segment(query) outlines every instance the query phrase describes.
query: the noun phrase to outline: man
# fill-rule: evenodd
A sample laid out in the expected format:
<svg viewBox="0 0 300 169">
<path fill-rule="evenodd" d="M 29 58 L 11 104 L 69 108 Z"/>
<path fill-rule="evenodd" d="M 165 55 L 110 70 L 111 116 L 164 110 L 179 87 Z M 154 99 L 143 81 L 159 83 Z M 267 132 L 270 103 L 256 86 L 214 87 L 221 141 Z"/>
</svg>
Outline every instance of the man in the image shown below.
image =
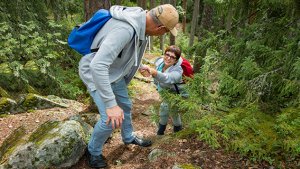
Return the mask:
<svg viewBox="0 0 300 169">
<path fill-rule="evenodd" d="M 101 29 L 94 38 L 91 49 L 99 48 L 97 52 L 85 55 L 81 60 L 79 64 L 79 75 L 87 87 L 93 99 L 97 106 L 101 116 L 95 127 L 88 145 L 88 150 L 90 155 L 89 166 L 95 168 L 107 167 L 107 165 L 102 155 L 102 149 L 105 142 L 115 128 L 121 127 L 121 131 L 122 139 L 125 144 L 135 144 L 144 147 L 151 146 L 151 141 L 139 138 L 133 134 L 131 112 L 132 104 L 127 92 L 127 85 L 130 81 L 138 69 L 143 70 L 142 66 L 139 68 L 140 63 L 146 47 L 148 36 L 157 36 L 162 35 L 170 31 L 175 37 L 177 34 L 175 27 L 178 22 L 178 14 L 175 8 L 169 4 L 165 4 L 157 7 L 149 11 L 145 11 L 138 7 L 111 6 L 110 11 L 112 17 Z"/>
</svg>

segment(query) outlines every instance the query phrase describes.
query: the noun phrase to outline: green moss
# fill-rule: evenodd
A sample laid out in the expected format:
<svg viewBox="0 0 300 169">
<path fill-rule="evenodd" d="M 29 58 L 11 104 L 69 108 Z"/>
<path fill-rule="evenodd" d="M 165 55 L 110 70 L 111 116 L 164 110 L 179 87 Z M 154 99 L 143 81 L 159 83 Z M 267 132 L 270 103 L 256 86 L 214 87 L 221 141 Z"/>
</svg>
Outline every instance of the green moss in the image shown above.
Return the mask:
<svg viewBox="0 0 300 169">
<path fill-rule="evenodd" d="M 186 169 L 201 169 L 201 167 L 194 166 L 191 164 L 183 164 L 179 166 L 181 167 L 179 168 Z"/>
<path fill-rule="evenodd" d="M 26 97 L 24 102 L 23 102 L 22 106 L 28 108 L 35 107 L 33 106 L 37 105 L 38 101 L 38 99 L 35 94 L 29 93 Z"/>
<path fill-rule="evenodd" d="M 30 93 L 36 94 L 40 95 L 40 94 L 36 89 L 31 86 L 27 84 L 26 87 L 27 92 Z"/>
<path fill-rule="evenodd" d="M 60 161 L 57 161 L 55 165 L 60 164 L 72 155 L 72 154 L 74 147 L 75 146 L 77 145 L 76 140 L 75 138 L 69 138 L 68 141 L 68 145 L 65 145 L 60 155 Z"/>
<path fill-rule="evenodd" d="M 50 131 L 54 128 L 56 127 L 61 123 L 58 121 L 49 121 L 43 124 L 29 137 L 29 141 L 35 143 L 36 145 L 40 145 L 46 138 L 52 138 L 56 136 L 55 134 L 50 134 L 49 131 Z"/>
<path fill-rule="evenodd" d="M 8 114 L 0 114 L 0 118 L 5 118 L 9 116 Z"/>
<path fill-rule="evenodd" d="M 5 158 L 6 157 L 13 152 L 17 145 L 18 145 L 25 140 L 22 139 L 25 134 L 25 128 L 22 126 L 14 130 L 14 131 L 3 143 L 0 148 L 0 163 L 2 163 Z"/>
<path fill-rule="evenodd" d="M 8 98 L 3 97 L 1 98 L 0 99 L 0 113 L 5 112 L 9 112 L 12 107 L 13 109 L 13 105 L 14 106 L 12 101 Z"/>
</svg>

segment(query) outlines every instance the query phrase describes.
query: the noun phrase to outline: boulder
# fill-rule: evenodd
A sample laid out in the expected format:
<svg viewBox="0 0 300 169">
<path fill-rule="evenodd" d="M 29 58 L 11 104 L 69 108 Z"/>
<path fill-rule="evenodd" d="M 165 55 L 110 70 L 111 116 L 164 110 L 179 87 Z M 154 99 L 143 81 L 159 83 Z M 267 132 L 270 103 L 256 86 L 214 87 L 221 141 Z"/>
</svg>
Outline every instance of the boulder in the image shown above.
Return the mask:
<svg viewBox="0 0 300 169">
<path fill-rule="evenodd" d="M 15 112 L 15 111 L 17 107 L 17 102 L 9 98 L 3 97 L 1 97 L 0 100 L 0 114 L 11 113 L 11 112 Z"/>
<path fill-rule="evenodd" d="M 28 137 L 24 137 L 16 139 L 8 144 L 2 144 L 6 148 L 1 147 L 0 155 L 0 168 L 6 169 L 11 168 L 25 169 L 30 168 L 67 168 L 77 163 L 80 158 L 84 153 L 87 145 L 88 140 L 92 131 L 92 127 L 84 122 L 80 120 L 67 120 L 62 122 L 58 121 L 49 121 L 40 126 L 37 130 Z M 11 136 L 8 138 L 15 138 L 18 136 Z"/>
<path fill-rule="evenodd" d="M 67 104 L 59 103 L 53 101 L 45 97 L 40 96 L 36 94 L 28 93 L 25 97 L 21 98 L 19 102 L 18 103 L 20 108 L 24 110 L 35 109 L 43 109 L 47 108 L 58 107 L 67 108 L 68 106 Z"/>
</svg>

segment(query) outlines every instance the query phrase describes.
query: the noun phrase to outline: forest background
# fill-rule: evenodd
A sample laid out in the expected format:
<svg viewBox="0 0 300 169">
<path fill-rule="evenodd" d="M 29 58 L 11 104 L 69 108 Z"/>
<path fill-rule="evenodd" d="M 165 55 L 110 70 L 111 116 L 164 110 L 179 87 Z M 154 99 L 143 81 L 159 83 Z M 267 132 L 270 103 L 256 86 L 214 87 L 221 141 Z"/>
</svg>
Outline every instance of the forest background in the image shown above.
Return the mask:
<svg viewBox="0 0 300 169">
<path fill-rule="evenodd" d="M 77 100 L 88 103 L 89 99 L 85 88 L 78 75 L 77 67 L 81 56 L 68 47 L 67 38 L 72 28 L 90 18 L 93 12 L 100 7 L 107 8 L 112 5 L 119 4 L 126 6 L 140 6 L 145 9 L 149 9 L 159 4 L 170 3 L 177 7 L 180 14 L 179 34 L 176 38 L 170 35 L 150 39 L 149 53 L 159 56 L 167 45 L 176 44 L 182 49 L 184 57 L 188 58 L 193 64 L 196 75 L 187 85 L 190 97 L 183 100 L 180 96 L 164 93 L 165 99 L 172 100 L 172 108 L 181 110 L 187 128 L 182 137 L 197 135 L 199 139 L 205 141 L 213 148 L 224 146 L 227 150 L 237 152 L 255 161 L 265 161 L 273 165 L 279 166 L 287 161 L 296 161 L 299 166 L 300 143 L 300 18 L 300 2 L 296 0 L 187 0 L 161 0 L 157 1 L 135 0 L 83 0 L 1 0 L 0 5 L 0 98 L 14 98 L 21 93 L 34 93 L 42 95 L 54 94 L 61 97 Z M 152 118 L 157 121 L 157 116 Z"/>
</svg>

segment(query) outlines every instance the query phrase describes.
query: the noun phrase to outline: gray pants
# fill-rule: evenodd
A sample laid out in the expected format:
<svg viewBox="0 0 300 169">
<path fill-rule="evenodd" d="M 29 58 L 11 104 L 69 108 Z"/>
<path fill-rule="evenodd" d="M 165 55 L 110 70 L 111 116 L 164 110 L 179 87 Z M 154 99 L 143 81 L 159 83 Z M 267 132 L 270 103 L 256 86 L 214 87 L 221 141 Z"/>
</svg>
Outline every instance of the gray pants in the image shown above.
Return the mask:
<svg viewBox="0 0 300 169">
<path fill-rule="evenodd" d="M 160 118 L 159 123 L 162 125 L 167 125 L 168 120 L 169 116 L 170 116 L 173 122 L 173 126 L 181 126 L 182 124 L 181 118 L 179 112 L 175 112 L 169 113 L 169 107 L 167 103 L 163 101 L 160 106 L 160 110 L 159 114 Z"/>
</svg>

